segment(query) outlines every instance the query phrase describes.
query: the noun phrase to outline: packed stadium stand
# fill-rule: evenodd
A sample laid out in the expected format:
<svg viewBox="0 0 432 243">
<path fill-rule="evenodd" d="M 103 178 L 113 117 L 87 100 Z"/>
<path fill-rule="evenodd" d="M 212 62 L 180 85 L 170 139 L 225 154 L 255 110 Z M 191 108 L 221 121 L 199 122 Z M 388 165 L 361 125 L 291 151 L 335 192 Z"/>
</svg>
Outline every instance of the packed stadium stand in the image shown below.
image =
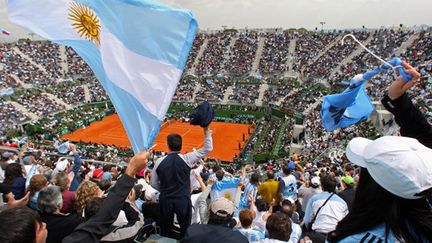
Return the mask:
<svg viewBox="0 0 432 243">
<path fill-rule="evenodd" d="M 204 195 L 204 199 L 193 196 L 195 206 L 204 205 L 213 182 L 247 177 L 240 207 L 244 209 L 233 218 L 239 219 L 235 230 L 248 237 L 249 242 L 264 240 L 266 230 L 262 216 L 271 214 L 269 210 L 275 201 L 264 199 L 265 190 L 258 186 L 258 181 L 271 183 L 273 178 L 285 178 L 285 169 L 289 167 L 295 180 L 304 182 L 308 189 L 326 181 L 313 178 L 330 174 L 339 181 L 337 187 L 340 191 L 357 181 L 360 169 L 349 163 L 344 151 L 349 141 L 358 136 L 374 139 L 381 136 L 398 134 L 396 123 L 380 102 L 394 77 L 392 72 L 383 73 L 368 81 L 367 91 L 376 108 L 371 118 L 354 126 L 329 132 L 323 128 L 320 113 L 323 97 L 347 89 L 347 83 L 352 77 L 382 64 L 350 38 L 341 43 L 343 35 L 352 34 L 374 53 L 386 60 L 398 56 L 407 61 L 420 72 L 422 80 L 408 92 L 416 93 L 411 100 L 432 124 L 432 29 L 394 28 L 320 31 L 265 29 L 202 31 L 196 37 L 186 64 L 186 68 L 175 93 L 164 123 L 169 124 L 174 120 L 188 122 L 190 112 L 203 101 L 208 100 L 216 112 L 215 121 L 250 125 L 248 133 L 238 140 L 238 150 L 233 158 L 223 161 L 217 158 L 207 158 L 194 167 L 191 176 L 193 194 Z M 59 145 L 64 143 L 62 136 L 83 128 L 83 134 L 90 125 L 116 113 L 105 91 L 89 67 L 72 48 L 45 41 L 23 40 L 11 43 L 0 43 L 0 150 L 3 164 L 15 156 L 25 161 L 27 171 L 38 160 L 41 174 L 47 174 L 61 187 L 65 187 L 60 180 L 68 180 L 68 169 L 72 170 L 72 159 L 90 174 L 82 176 L 82 183 L 73 196 L 75 202 L 61 212 L 72 213 L 82 221 L 81 215 L 87 214 L 89 205 L 99 205 L 100 201 L 89 200 L 101 191 L 106 194 L 111 185 L 122 180 L 119 174 L 125 174 L 125 166 L 133 155 L 131 148 L 108 144 L 77 141 L 67 152 L 71 152 L 67 169 L 59 166 L 58 157 Z M 152 229 L 149 235 L 160 232 L 159 212 L 159 199 L 154 194 L 140 193 L 150 187 L 153 168 L 166 151 L 157 151 L 148 164 L 148 168 L 137 173 L 143 185 L 126 202 L 138 200 L 141 206 L 125 206 L 124 213 L 139 212 L 134 222 Z M 281 212 L 288 205 L 298 208 L 288 212 L 290 224 L 293 228 L 289 242 L 299 242 L 301 234 L 300 223 L 307 212 L 304 193 L 305 185 L 295 189 L 295 196 L 276 201 Z M 246 224 L 249 215 L 258 229 L 248 228 Z M 13 185 L 12 179 L 0 173 L 0 180 Z M 263 197 L 250 206 L 249 194 L 254 200 L 258 192 Z M 24 189 L 20 187 L 16 193 L 20 193 L 16 200 L 24 197 Z M 32 191 L 29 205 L 37 208 L 38 204 L 31 201 L 35 195 Z M 192 223 L 205 222 L 206 218 L 193 218 Z M 118 225 L 132 219 L 127 214 Z M 61 188 L 61 193 L 69 192 L 70 180 L 67 188 Z M 355 177 L 343 182 L 343 175 Z M 208 210 L 196 209 L 195 214 Z M 82 161 L 76 157 L 77 152 L 81 154 Z M 48 193 L 40 187 L 41 195 Z M 30 185 L 37 184 L 32 178 Z M 348 202 L 342 206 L 348 208 Z M 251 216 L 256 213 L 258 219 Z"/>
</svg>

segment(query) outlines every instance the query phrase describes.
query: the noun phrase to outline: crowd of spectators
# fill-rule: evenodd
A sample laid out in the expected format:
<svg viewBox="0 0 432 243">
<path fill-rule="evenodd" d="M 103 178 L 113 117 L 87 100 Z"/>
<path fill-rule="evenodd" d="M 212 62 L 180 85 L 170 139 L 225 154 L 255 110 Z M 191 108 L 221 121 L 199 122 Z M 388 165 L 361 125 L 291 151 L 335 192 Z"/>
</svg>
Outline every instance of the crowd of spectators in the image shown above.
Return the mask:
<svg viewBox="0 0 432 243">
<path fill-rule="evenodd" d="M 377 55 L 385 60 L 390 60 L 394 56 L 394 52 L 400 47 L 402 43 L 406 41 L 413 33 L 409 31 L 386 29 L 380 29 L 373 32 L 372 38 L 371 42 L 367 46 L 367 48 Z M 383 64 L 381 62 L 364 50 L 363 52 L 353 58 L 351 62 L 341 66 L 341 69 L 337 71 L 336 75 L 328 80 L 331 85 L 336 86 L 343 80 L 348 80 L 358 74 L 364 73 L 366 71 Z M 372 80 L 371 90 L 383 90 L 382 88 L 388 84 L 382 80 L 388 80 L 385 74 L 378 76 Z M 376 97 L 380 97 L 383 95 L 378 93 Z"/>
<path fill-rule="evenodd" d="M 197 84 L 198 83 L 193 80 L 190 81 L 182 80 L 178 86 L 175 94 L 173 98 L 173 100 L 180 101 L 191 101 L 193 97 L 193 95 Z"/>
<path fill-rule="evenodd" d="M 40 117 L 45 117 L 57 112 L 65 109 L 64 105 L 60 104 L 35 90 L 23 90 L 20 94 L 16 96 L 17 102 L 24 106 L 28 111 L 35 114 Z"/>
<path fill-rule="evenodd" d="M 258 99 L 259 95 L 259 85 L 246 84 L 234 83 L 232 87 L 233 91 L 232 95 L 229 96 L 229 100 L 236 102 L 234 103 L 247 104 L 255 104 L 255 101 Z"/>
<path fill-rule="evenodd" d="M 225 54 L 227 54 L 229 50 L 228 49 L 234 34 L 227 32 L 217 32 L 219 33 L 211 34 L 207 35 L 208 43 L 207 47 L 198 62 L 196 69 L 196 73 L 199 75 L 215 75 L 221 73 L 222 69 L 223 69 L 223 65 Z"/>
<path fill-rule="evenodd" d="M 273 33 L 268 33 L 263 36 L 265 39 L 264 49 L 260 61 L 259 66 L 259 70 L 260 74 L 265 75 L 283 74 L 288 71 L 287 60 L 288 62 L 289 47 L 291 38 L 288 32 L 281 31 L 277 31 Z"/>
<path fill-rule="evenodd" d="M 191 69 L 199 52 L 199 51 L 204 43 L 205 39 L 206 39 L 206 35 L 202 33 L 198 33 L 193 43 L 193 45 L 190 51 L 186 65 L 186 69 Z"/>
<path fill-rule="evenodd" d="M 226 82 L 225 78 L 220 78 L 216 79 L 209 79 L 201 83 L 201 87 L 199 91 L 197 92 L 196 96 L 196 100 L 199 101 L 206 100 L 215 102 L 219 102 L 223 100 L 226 91 L 230 84 L 229 82 Z"/>
<path fill-rule="evenodd" d="M 314 32 L 310 33 L 307 33 L 297 36 L 296 46 L 294 54 L 294 58 L 293 69 L 298 72 L 301 72 L 303 68 L 309 64 L 322 50 L 331 43 L 333 43 L 338 35 L 338 33 L 333 32 L 329 33 L 325 32 Z"/>
<path fill-rule="evenodd" d="M 93 72 L 92 71 L 85 61 L 71 48 L 70 47 L 66 47 L 66 55 L 67 59 L 68 69 L 67 75 L 74 76 L 82 76 L 86 77 L 89 76 L 93 76 Z"/>
<path fill-rule="evenodd" d="M 309 113 L 304 124 L 305 128 L 304 136 L 304 140 L 300 141 L 304 146 L 303 156 L 308 160 L 312 160 L 316 158 L 322 154 L 328 153 L 327 149 L 333 148 L 338 149 L 336 148 L 342 149 L 348 142 L 350 140 L 355 137 L 375 137 L 379 135 L 374 126 L 369 122 L 365 122 L 361 123 L 356 126 L 352 126 L 344 129 L 339 129 L 332 132 L 328 132 L 323 128 L 320 113 L 319 111 L 320 107 Z"/>
<path fill-rule="evenodd" d="M 58 45 L 50 42 L 44 41 L 37 42 L 28 40 L 20 42 L 17 46 L 18 49 L 26 55 L 32 59 L 35 63 L 43 66 L 47 72 L 47 79 L 55 80 L 63 76 L 63 72 L 62 65 L 63 61 L 60 56 L 60 49 Z"/>
<path fill-rule="evenodd" d="M 305 65 L 302 69 L 302 74 L 307 77 L 315 79 L 328 79 L 331 72 L 347 57 L 354 51 L 355 51 L 359 45 L 350 38 L 345 39 L 343 46 L 341 42 L 335 44 L 323 55 L 319 58 L 313 62 Z M 366 31 L 358 31 L 353 33 L 359 41 L 364 41 L 370 36 L 370 32 Z"/>
<path fill-rule="evenodd" d="M 52 79 L 47 79 L 47 74 L 32 64 L 27 60 L 13 50 L 14 44 L 2 43 L 0 46 L 0 62 L 3 67 L 5 72 L 9 75 L 14 75 L 20 79 L 23 82 L 30 84 L 36 85 L 39 87 L 52 83 L 56 80 Z M 10 80 L 10 78 L 7 79 Z"/>
<path fill-rule="evenodd" d="M 247 31 L 243 33 L 238 33 L 237 38 L 238 38 L 235 42 L 232 48 L 229 52 L 228 58 L 225 62 L 225 70 L 229 73 L 233 75 L 240 75 L 238 76 L 246 75 L 250 73 L 252 69 L 252 65 L 255 59 L 256 52 L 258 47 L 259 38 L 259 33 L 255 32 L 249 32 Z"/>
<path fill-rule="evenodd" d="M 290 81 L 287 82 L 283 80 L 279 80 L 279 82 L 275 85 L 270 85 L 268 89 L 265 92 L 263 98 L 263 104 L 272 104 L 276 103 L 286 97 L 290 92 L 294 90 L 294 82 L 290 82 Z"/>
<path fill-rule="evenodd" d="M 17 129 L 17 125 L 25 122 L 29 120 L 31 120 L 27 116 L 18 111 L 14 106 L 9 103 L 6 103 L 4 100 L 0 99 L 0 123 L 2 124 L 0 127 L 0 136 L 4 136 L 10 131 L 18 130 Z"/>
<path fill-rule="evenodd" d="M 429 224 L 428 220 L 417 219 L 423 215 L 430 217 L 430 206 L 421 191 L 412 194 L 418 197 L 414 203 L 381 186 L 371 175 L 374 171 L 351 164 L 343 153 L 349 141 L 357 137 L 374 138 L 380 135 L 370 122 L 362 122 L 350 127 L 329 132 L 323 129 L 318 107 L 307 114 L 304 123 L 304 134 L 298 142 L 304 146 L 302 154 L 279 160 L 269 159 L 263 164 L 241 168 L 235 165 L 223 168 L 218 163 L 211 165 L 201 159 L 212 150 L 211 131 L 204 127 L 204 147 L 185 155 L 179 153 L 182 141 L 175 134 L 168 138 L 170 153 L 151 156 L 145 151 L 129 159 L 130 149 L 108 145 L 84 144 L 78 146 L 55 139 L 48 145 L 35 145 L 46 140 L 44 136 L 26 139 L 11 139 L 6 135 L 15 123 L 29 119 L 9 104 L 0 100 L 1 139 L 0 146 L 22 149 L 22 165 L 14 153 L 1 151 L 0 174 L 1 190 L 9 208 L 0 214 L 0 231 L 13 227 L 17 231 L 24 231 L 23 224 L 31 232 L 29 241 L 23 232 L 15 234 L 0 234 L 0 242 L 80 242 L 105 241 L 116 242 L 131 241 L 144 232 L 150 234 L 158 233 L 187 242 L 299 242 L 306 235 L 316 242 L 337 242 L 341 228 L 351 219 L 361 203 L 361 211 L 377 207 L 393 209 L 400 205 L 401 222 Z M 46 119 L 42 129 L 51 130 L 74 123 L 79 119 L 88 119 L 105 112 L 105 107 L 80 107 L 60 117 L 53 115 L 64 107 L 36 90 L 20 90 L 13 98 L 31 112 Z M 401 56 L 414 64 L 423 78 L 412 91 L 414 103 L 431 122 L 432 40 L 429 32 L 421 32 L 416 40 Z M 294 119 L 288 117 L 278 118 L 268 114 L 259 123 L 246 150 L 252 149 L 259 153 L 273 152 L 280 141 L 279 152 L 287 151 L 293 138 Z M 281 107 L 302 112 L 328 92 L 310 84 L 298 85 L 284 84 L 270 87 L 264 98 L 266 104 L 283 98 Z M 232 100 L 253 104 L 258 97 L 258 84 L 233 84 L 222 78 L 204 80 L 196 99 L 221 102 L 228 86 L 233 86 Z M 316 54 L 300 60 L 304 75 L 314 78 L 327 75 L 354 49 L 355 44 L 351 42 L 345 46 L 336 45 L 310 66 L 309 63 Z M 2 45 L 0 61 L 5 65 L 4 75 L 15 74 L 25 82 L 36 83 L 26 78 L 29 70 L 38 77 L 40 71 L 14 52 L 12 46 Z M 412 33 L 401 31 L 374 31 L 369 47 L 384 57 L 389 57 Z M 258 34 L 240 35 L 233 48 L 244 53 L 243 64 L 239 66 L 240 56 L 228 60 L 228 66 L 238 68 L 236 72 L 245 74 L 250 71 L 250 60 L 258 39 Z M 80 84 L 49 85 L 43 89 L 50 90 L 70 105 L 82 103 L 84 92 Z M 401 236 L 395 224 L 374 236 L 364 233 L 357 241 L 366 240 L 382 242 L 388 238 L 392 241 L 417 242 Z M 213 55 L 223 56 L 227 43 L 217 46 L 213 44 L 207 58 L 221 63 L 210 64 L 206 60 L 200 71 L 220 72 L 224 59 L 213 60 Z M 350 74 L 369 68 L 378 63 L 362 53 L 341 70 Z M 431 226 L 416 228 L 411 225 L 400 230 L 417 236 L 420 243 L 424 238 L 431 242 Z M 92 75 L 69 48 L 68 63 L 74 60 L 69 74 Z M 181 83 L 176 95 L 177 100 L 190 100 L 197 82 Z M 106 100 L 106 96 L 99 84 L 94 82 L 89 84 L 92 100 Z M 23 52 L 36 60 L 52 61 L 58 57 L 35 54 L 23 47 Z M 115 165 L 83 162 L 86 158 L 116 162 L 129 161 L 127 169 L 122 162 Z M 370 89 L 374 97 L 381 98 L 387 85 L 372 83 L 378 86 Z M 313 45 L 326 46 L 335 36 L 328 34 Z M 230 42 L 230 34 L 215 34 L 217 41 Z M 388 197 L 374 204 L 362 197 L 369 194 L 374 198 Z M 58 158 L 50 157 L 48 153 L 59 153 L 62 146 L 69 150 Z M 356 36 L 363 41 L 369 37 L 369 33 L 357 31 Z M 297 53 L 305 52 L 311 40 L 302 43 Z M 410 217 L 420 204 L 425 206 L 416 217 Z M 387 218 L 382 216 L 373 227 L 381 227 Z M 416 156 L 410 156 L 408 166 L 413 165 Z M 416 120 L 422 117 L 398 114 Z M 329 150 L 338 150 L 333 157 L 328 155 Z M 47 48 L 44 44 L 34 44 L 35 48 Z M 419 148 L 426 153 L 432 153 L 425 146 Z M 176 178 L 164 177 L 175 171 Z M 166 158 L 176 162 L 163 165 Z M 411 129 L 416 129 L 418 124 L 409 123 Z M 14 69 L 26 64 L 23 71 Z M 381 80 L 388 82 L 389 77 L 381 76 Z M 427 139 L 431 139 L 428 134 L 419 134 Z M 233 190 L 223 192 L 227 185 Z M 369 219 L 371 214 L 367 214 L 361 220 Z M 374 189 L 381 193 L 369 193 Z M 393 215 L 390 209 L 385 215 Z M 357 228 L 350 230 L 358 234 Z M 183 173 L 173 169 L 173 165 Z M 7 241 L 14 236 L 14 241 Z"/>
</svg>

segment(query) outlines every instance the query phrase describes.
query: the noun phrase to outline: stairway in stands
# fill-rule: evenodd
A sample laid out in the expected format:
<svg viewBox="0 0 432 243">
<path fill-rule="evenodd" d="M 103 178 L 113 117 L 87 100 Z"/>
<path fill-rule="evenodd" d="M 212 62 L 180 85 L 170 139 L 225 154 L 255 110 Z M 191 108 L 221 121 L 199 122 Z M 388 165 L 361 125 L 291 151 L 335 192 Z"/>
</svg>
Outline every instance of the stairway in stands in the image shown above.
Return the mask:
<svg viewBox="0 0 432 243">
<path fill-rule="evenodd" d="M 286 65 L 288 68 L 288 69 L 284 76 L 286 77 L 293 76 L 298 76 L 298 74 L 293 70 L 293 66 L 295 57 L 295 54 L 294 56 L 296 45 L 298 38 L 297 36 L 296 38 L 292 39 L 289 44 L 289 54 L 288 59 Z"/>
<path fill-rule="evenodd" d="M 357 47 L 355 51 L 354 51 L 341 62 L 338 65 L 338 66 L 333 69 L 330 74 L 329 77 L 333 77 L 339 70 L 340 72 L 341 67 L 351 62 L 353 58 L 361 54 L 364 50 L 360 45 L 357 45 Z M 362 42 L 363 44 L 363 45 L 367 46 L 373 39 L 374 37 L 372 33 L 366 40 Z"/>
<path fill-rule="evenodd" d="M 258 44 L 258 46 L 253 63 L 252 64 L 251 75 L 255 75 L 258 74 L 259 69 L 259 65 L 265 46 L 265 42 L 266 38 L 264 37 L 259 37 Z"/>
<path fill-rule="evenodd" d="M 62 100 L 56 96 L 52 94 L 48 93 L 42 93 L 42 94 L 47 96 L 47 97 L 53 101 L 66 107 L 66 110 L 70 110 L 74 108 L 70 105 L 66 103 Z"/>
<path fill-rule="evenodd" d="M 199 61 L 203 55 L 207 47 L 209 42 L 208 38 L 206 38 L 200 48 L 196 57 L 195 58 L 194 62 L 191 69 L 189 70 L 189 74 L 195 75 L 196 71 L 196 67 L 199 63 Z"/>
<path fill-rule="evenodd" d="M 64 45 L 60 45 L 59 47 L 60 53 L 60 57 L 62 61 L 61 64 L 62 69 L 64 76 L 68 73 L 68 67 L 67 60 L 66 47 Z"/>
<path fill-rule="evenodd" d="M 13 50 L 13 51 L 19 55 L 23 58 L 27 60 L 33 65 L 38 68 L 45 73 L 47 73 L 47 71 L 42 65 L 38 64 L 31 58 L 22 52 L 21 51 L 18 47 L 14 47 Z"/>
<path fill-rule="evenodd" d="M 232 85 L 230 86 L 226 89 L 222 102 L 221 100 L 221 104 L 225 105 L 226 104 L 229 102 L 229 98 L 233 93 L 233 87 Z"/>
<path fill-rule="evenodd" d="M 397 48 L 394 54 L 396 55 L 394 56 L 400 56 L 407 48 L 408 47 L 412 45 L 414 41 L 415 40 L 419 37 L 420 33 L 421 32 L 417 32 L 412 35 L 404 42 L 403 42 L 399 48 Z"/>
<path fill-rule="evenodd" d="M 39 120 L 39 118 L 36 114 L 29 112 L 27 108 L 26 108 L 22 105 L 16 102 L 12 101 L 6 101 L 6 103 L 8 103 L 15 107 L 18 111 L 22 113 L 28 117 L 33 121 L 35 120 Z"/>
<path fill-rule="evenodd" d="M 266 83 L 264 83 L 260 85 L 259 90 L 259 95 L 257 99 L 255 101 L 255 105 L 258 106 L 262 106 L 263 102 L 264 95 L 267 90 L 269 89 L 269 85 Z"/>
</svg>

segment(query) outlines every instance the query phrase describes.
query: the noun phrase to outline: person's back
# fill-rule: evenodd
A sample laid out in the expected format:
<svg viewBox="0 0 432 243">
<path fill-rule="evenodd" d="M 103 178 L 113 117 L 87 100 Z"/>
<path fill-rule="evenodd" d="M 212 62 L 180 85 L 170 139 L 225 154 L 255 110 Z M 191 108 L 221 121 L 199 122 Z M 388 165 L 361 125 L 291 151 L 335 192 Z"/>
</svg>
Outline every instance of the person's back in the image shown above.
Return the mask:
<svg viewBox="0 0 432 243">
<path fill-rule="evenodd" d="M 54 243 L 61 242 L 63 238 L 64 238 L 74 231 L 75 228 L 80 224 L 84 222 L 84 219 L 80 217 L 75 214 L 64 215 L 60 214 L 41 214 L 41 218 L 44 223 L 46 223 L 46 227 L 48 231 L 47 243 Z"/>
<path fill-rule="evenodd" d="M 156 171 L 159 177 L 160 181 L 160 197 L 167 198 L 190 197 L 190 171 L 191 169 L 177 153 L 173 153 L 168 155 L 159 165 Z"/>
<path fill-rule="evenodd" d="M 238 231 L 234 231 L 230 228 L 218 225 L 206 224 L 192 224 L 188 229 L 184 239 L 182 242 L 185 243 L 194 243 L 198 242 L 215 243 L 245 243 L 249 242 L 247 238 Z"/>
<path fill-rule="evenodd" d="M 271 204 L 274 198 L 275 201 L 278 197 L 279 181 L 278 183 L 275 179 L 274 181 L 274 173 L 271 171 L 270 170 L 267 174 L 268 179 L 258 187 L 258 191 L 263 199 L 268 203 Z"/>
<path fill-rule="evenodd" d="M 349 208 L 351 206 L 354 199 L 355 192 L 355 188 L 353 187 L 349 187 L 342 191 L 337 194 L 340 197 L 345 201 Z"/>
<path fill-rule="evenodd" d="M 316 217 L 315 221 L 312 226 L 312 230 L 316 232 L 325 234 L 335 229 L 338 222 L 343 219 L 348 212 L 348 207 L 344 200 L 335 194 L 325 203 L 327 199 L 332 195 L 328 192 L 324 192 L 315 195 L 309 200 L 305 216 L 305 221 L 309 221 L 311 216 Z M 316 215 L 319 208 L 321 208 L 317 215 Z"/>
<path fill-rule="evenodd" d="M 306 207 L 310 198 L 313 196 L 322 192 L 323 191 L 319 188 L 307 187 L 303 186 L 299 189 L 298 196 L 300 199 L 301 197 L 301 201 L 302 211 L 304 212 L 306 211 Z"/>
<path fill-rule="evenodd" d="M 343 243 L 360 242 L 395 242 L 397 243 L 396 238 L 392 232 L 390 230 L 387 234 L 385 227 L 385 225 L 383 224 L 367 231 L 366 231 L 351 235 L 337 242 Z"/>
</svg>

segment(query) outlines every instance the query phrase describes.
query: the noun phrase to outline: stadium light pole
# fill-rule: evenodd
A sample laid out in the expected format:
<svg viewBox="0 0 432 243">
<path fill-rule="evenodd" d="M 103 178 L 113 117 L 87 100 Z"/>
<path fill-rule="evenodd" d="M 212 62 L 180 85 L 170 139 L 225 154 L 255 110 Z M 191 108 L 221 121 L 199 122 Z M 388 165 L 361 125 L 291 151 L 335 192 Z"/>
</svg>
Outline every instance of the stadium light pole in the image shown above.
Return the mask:
<svg viewBox="0 0 432 243">
<path fill-rule="evenodd" d="M 322 33 L 323 31 L 323 26 L 327 23 L 323 21 L 320 22 L 320 23 L 322 27 Z"/>
</svg>

